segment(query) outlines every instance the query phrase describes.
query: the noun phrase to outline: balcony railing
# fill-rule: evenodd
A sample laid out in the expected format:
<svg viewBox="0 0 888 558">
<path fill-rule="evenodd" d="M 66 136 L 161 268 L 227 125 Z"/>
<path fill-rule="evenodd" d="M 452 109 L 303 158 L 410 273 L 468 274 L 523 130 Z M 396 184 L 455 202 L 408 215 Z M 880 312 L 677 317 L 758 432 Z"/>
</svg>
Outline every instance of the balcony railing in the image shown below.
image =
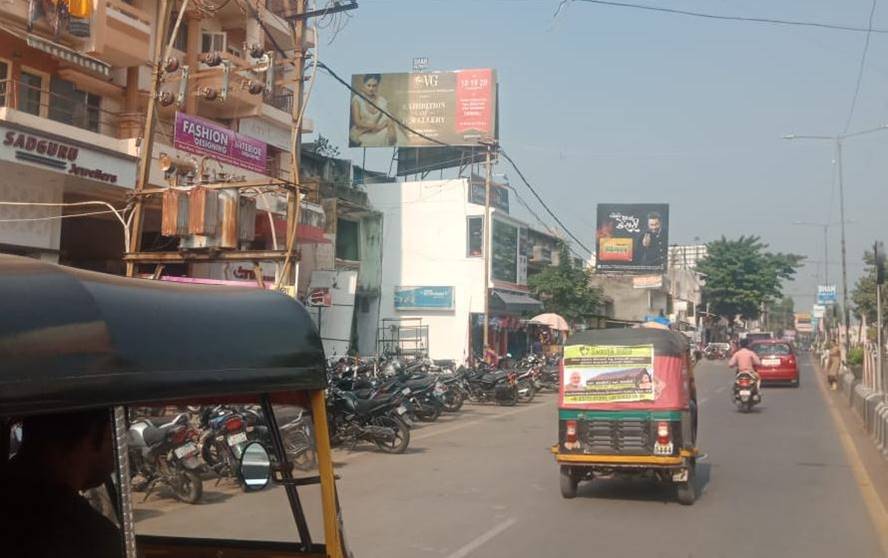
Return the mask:
<svg viewBox="0 0 888 558">
<path fill-rule="evenodd" d="M 21 81 L 8 79 L 0 81 L 0 105 L 20 111 L 93 132 L 114 137 L 119 137 L 121 114 L 102 109 L 99 105 L 101 97 L 91 96 L 98 102 L 89 104 L 90 96 L 86 92 L 73 96 L 65 95 Z"/>
<path fill-rule="evenodd" d="M 270 95 L 265 97 L 265 103 L 287 113 L 292 112 L 292 107 L 293 97 L 292 92 L 288 94 L 278 95 Z"/>
</svg>

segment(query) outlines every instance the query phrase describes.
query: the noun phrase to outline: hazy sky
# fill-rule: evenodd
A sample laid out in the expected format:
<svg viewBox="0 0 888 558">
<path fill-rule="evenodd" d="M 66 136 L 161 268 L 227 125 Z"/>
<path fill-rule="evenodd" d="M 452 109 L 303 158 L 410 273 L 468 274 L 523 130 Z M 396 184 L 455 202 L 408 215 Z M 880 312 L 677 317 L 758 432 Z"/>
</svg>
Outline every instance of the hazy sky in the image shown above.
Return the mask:
<svg viewBox="0 0 888 558">
<path fill-rule="evenodd" d="M 595 204 L 601 202 L 668 202 L 671 209 L 670 242 L 686 243 L 747 234 L 761 235 L 774 249 L 807 255 L 814 261 L 801 270 L 797 282 L 787 288 L 800 305 L 808 305 L 823 269 L 822 229 L 794 226 L 793 221 L 839 221 L 838 192 L 834 184 L 833 145 L 828 142 L 781 140 L 788 133 L 832 135 L 842 132 L 850 110 L 865 34 L 808 28 L 708 20 L 573 2 L 553 21 L 557 0 L 364 0 L 331 45 L 331 29 L 321 30 L 321 58 L 346 79 L 353 73 L 410 71 L 413 56 L 429 56 L 432 70 L 496 67 L 500 84 L 500 141 L 555 212 L 590 247 L 594 246 Z M 850 289 L 860 269 L 862 252 L 877 238 L 886 239 L 888 203 L 888 130 L 846 142 L 844 162 L 847 218 L 856 222 L 847 227 Z M 825 22 L 865 27 L 872 0 L 738 1 L 638 1 L 643 3 L 723 14 Z M 888 34 L 873 34 L 851 131 L 876 127 L 888 121 Z M 349 91 L 322 73 L 309 104 L 309 114 L 319 131 L 341 147 L 342 155 L 361 162 L 362 150 L 347 148 Z M 830 231 L 830 282 L 839 281 L 839 229 Z M 388 171 L 391 149 L 368 150 L 368 167 Z M 888 28 L 888 1 L 877 7 L 873 27 Z M 526 200 L 532 198 L 512 171 L 500 165 Z"/>
</svg>

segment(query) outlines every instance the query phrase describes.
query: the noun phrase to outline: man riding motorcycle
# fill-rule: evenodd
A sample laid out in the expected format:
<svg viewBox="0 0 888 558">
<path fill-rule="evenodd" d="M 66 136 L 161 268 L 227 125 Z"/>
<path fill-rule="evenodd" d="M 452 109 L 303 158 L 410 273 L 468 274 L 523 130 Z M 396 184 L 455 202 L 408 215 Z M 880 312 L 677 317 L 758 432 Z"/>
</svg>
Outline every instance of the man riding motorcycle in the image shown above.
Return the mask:
<svg viewBox="0 0 888 558">
<path fill-rule="evenodd" d="M 740 348 L 731 358 L 729 362 L 729 367 L 738 369 L 736 371 L 737 374 L 744 372 L 751 374 L 755 379 L 757 388 L 760 388 L 761 380 L 760 376 L 755 370 L 755 366 L 761 366 L 761 361 L 757 354 L 748 348 L 749 343 L 747 339 L 741 339 L 740 344 Z"/>
</svg>

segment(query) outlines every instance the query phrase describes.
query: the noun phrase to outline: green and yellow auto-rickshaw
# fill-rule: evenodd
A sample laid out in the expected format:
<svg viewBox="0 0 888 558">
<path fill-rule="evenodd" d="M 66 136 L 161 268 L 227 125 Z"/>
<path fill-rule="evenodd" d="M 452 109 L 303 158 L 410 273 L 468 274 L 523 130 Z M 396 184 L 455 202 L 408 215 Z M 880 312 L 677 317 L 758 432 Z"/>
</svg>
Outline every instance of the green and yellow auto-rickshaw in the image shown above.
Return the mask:
<svg viewBox="0 0 888 558">
<path fill-rule="evenodd" d="M 325 409 L 326 368 L 321 340 L 303 305 L 283 294 L 253 289 L 190 286 L 123 278 L 47 264 L 30 258 L 0 255 L 0 480 L 17 466 L 10 431 L 40 415 L 53 417 L 63 413 L 106 413 L 117 464 L 103 488 L 110 503 L 107 519 L 119 527 L 120 555 L 129 558 L 285 558 L 289 557 L 342 558 L 349 556 L 342 533 Z M 210 405 L 254 406 L 263 417 L 269 433 L 261 442 L 248 443 L 241 452 L 237 485 L 222 487 L 211 475 L 204 478 L 203 500 L 194 505 L 159 496 L 135 498 L 129 433 L 133 410 L 147 408 L 179 410 Z M 288 406 L 300 407 L 313 426 L 317 465 L 314 474 L 297 474 L 289 462 L 275 409 Z M 158 446 L 182 430 L 159 414 L 152 427 Z M 167 470 L 194 455 L 179 452 L 193 445 L 184 437 L 178 449 L 163 450 L 163 463 Z M 20 545 L 44 544 L 53 535 L 53 526 L 37 524 L 32 541 L 16 541 Z M 221 443 L 240 444 L 231 435 Z M 59 464 L 40 464 L 48 470 Z"/>
<path fill-rule="evenodd" d="M 692 504 L 698 495 L 695 480 L 697 408 L 695 388 L 688 341 L 683 334 L 652 325 L 647 327 L 582 331 L 569 337 L 565 344 L 559 396 L 559 440 L 552 450 L 560 467 L 562 497 L 575 498 L 580 481 L 590 481 L 597 476 L 624 475 L 647 475 L 675 485 L 678 499 L 683 504 Z"/>
</svg>

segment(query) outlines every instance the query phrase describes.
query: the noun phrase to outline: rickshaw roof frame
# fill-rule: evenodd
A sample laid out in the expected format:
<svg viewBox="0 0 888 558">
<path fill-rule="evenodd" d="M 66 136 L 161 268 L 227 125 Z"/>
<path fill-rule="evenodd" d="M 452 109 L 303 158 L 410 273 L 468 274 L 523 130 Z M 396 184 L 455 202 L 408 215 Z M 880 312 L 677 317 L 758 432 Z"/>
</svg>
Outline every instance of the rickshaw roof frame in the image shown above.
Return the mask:
<svg viewBox="0 0 888 558">
<path fill-rule="evenodd" d="M 107 406 L 267 393 L 313 391 L 326 388 L 325 358 L 320 338 L 304 306 L 281 293 L 246 288 L 186 285 L 120 277 L 60 266 L 25 257 L 0 255 L 0 416 L 13 416 Z"/>
<path fill-rule="evenodd" d="M 639 328 L 601 329 L 584 330 L 573 334 L 565 341 L 565 346 L 576 345 L 609 345 L 618 346 L 641 345 L 653 345 L 655 356 L 681 356 L 687 354 L 689 346 L 686 336 L 676 331 L 641 327 Z"/>
</svg>

